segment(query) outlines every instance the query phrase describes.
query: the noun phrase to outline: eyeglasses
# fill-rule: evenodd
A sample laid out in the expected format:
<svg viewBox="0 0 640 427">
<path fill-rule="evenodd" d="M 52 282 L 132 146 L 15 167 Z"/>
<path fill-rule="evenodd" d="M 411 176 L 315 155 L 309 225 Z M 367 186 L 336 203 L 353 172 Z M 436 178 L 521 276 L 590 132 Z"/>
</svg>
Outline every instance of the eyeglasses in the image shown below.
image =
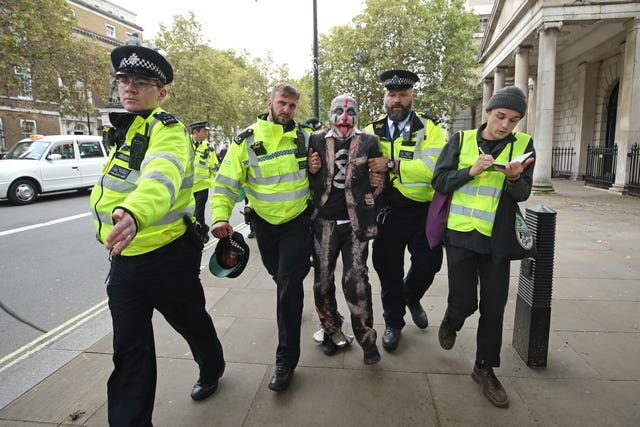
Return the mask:
<svg viewBox="0 0 640 427">
<path fill-rule="evenodd" d="M 135 89 L 141 89 L 145 88 L 158 87 L 158 84 L 155 82 L 151 82 L 139 80 L 135 80 L 135 81 L 127 79 L 119 79 L 117 80 L 119 87 L 124 88 L 128 87 L 131 83 Z"/>
</svg>

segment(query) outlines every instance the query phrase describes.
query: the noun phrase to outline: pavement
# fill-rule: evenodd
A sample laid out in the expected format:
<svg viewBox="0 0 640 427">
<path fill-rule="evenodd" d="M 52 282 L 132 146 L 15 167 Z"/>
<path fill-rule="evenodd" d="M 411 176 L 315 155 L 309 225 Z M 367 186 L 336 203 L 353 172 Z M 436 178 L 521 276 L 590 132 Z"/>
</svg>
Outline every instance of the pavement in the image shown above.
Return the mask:
<svg viewBox="0 0 640 427">
<path fill-rule="evenodd" d="M 510 407 L 502 410 L 491 405 L 470 377 L 474 358 L 477 313 L 467 320 L 452 351 L 441 350 L 436 333 L 446 306 L 447 288 L 446 263 L 422 301 L 431 322 L 426 330 L 417 329 L 408 313 L 399 348 L 391 354 L 381 349 L 382 359 L 377 365 L 363 365 L 361 348 L 354 344 L 332 356 L 325 356 L 311 336 L 319 327 L 313 305 L 312 272 L 306 277 L 300 362 L 289 389 L 278 394 L 266 388 L 274 369 L 274 355 L 277 341 L 275 285 L 262 266 L 254 239 L 248 241 L 253 251 L 247 268 L 237 279 L 218 279 L 203 268 L 201 276 L 207 299 L 207 305 L 223 345 L 227 364 L 216 394 L 200 403 L 190 400 L 189 393 L 198 373 L 185 341 L 158 314 L 154 319 L 158 365 L 158 381 L 153 421 L 155 426 L 567 426 L 640 426 L 640 199 L 585 186 L 579 181 L 553 180 L 554 193 L 533 195 L 521 208 L 543 205 L 557 212 L 555 237 L 551 313 L 546 367 L 529 367 L 513 346 L 515 308 L 519 288 L 519 261 L 512 264 L 509 302 L 506 307 L 501 367 L 495 370 L 510 397 Z M 33 360 L 49 359 L 59 353 L 74 354 L 62 366 L 44 376 L 0 410 L 0 426 L 107 426 L 106 382 L 111 370 L 111 332 L 107 330 L 89 348 L 72 350 L 73 334 L 83 334 L 81 326 L 68 335 L 52 341 L 29 357 Z M 378 278 L 371 267 L 375 327 L 380 337 L 384 328 Z M 2 374 L 5 384 L 28 375 L 16 364 Z M 343 314 L 349 313 L 341 295 L 338 307 Z M 351 331 L 347 315 L 345 329 Z"/>
</svg>

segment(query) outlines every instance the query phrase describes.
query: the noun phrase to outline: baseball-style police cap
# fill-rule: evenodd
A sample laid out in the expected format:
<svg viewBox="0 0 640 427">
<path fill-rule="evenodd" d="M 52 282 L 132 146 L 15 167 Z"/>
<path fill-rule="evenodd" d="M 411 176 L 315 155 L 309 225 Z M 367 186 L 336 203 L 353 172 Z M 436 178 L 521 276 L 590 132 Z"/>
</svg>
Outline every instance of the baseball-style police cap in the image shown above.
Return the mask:
<svg viewBox="0 0 640 427">
<path fill-rule="evenodd" d="M 173 71 L 172 67 L 165 57 L 157 51 L 148 47 L 131 45 L 126 45 L 115 48 L 111 53 L 111 62 L 116 72 L 115 76 L 124 75 L 134 75 L 162 81 L 165 85 L 171 83 L 173 79 Z"/>
<path fill-rule="evenodd" d="M 419 77 L 415 73 L 405 70 L 388 70 L 380 73 L 380 79 L 384 84 L 385 88 L 388 90 L 402 90 L 412 88 L 417 81 L 419 81 Z"/>
<path fill-rule="evenodd" d="M 189 125 L 189 129 L 192 130 L 199 128 L 205 128 L 206 130 L 210 130 L 208 121 L 197 121 L 190 124 Z"/>
<path fill-rule="evenodd" d="M 243 235 L 235 231 L 232 236 L 220 239 L 216 246 L 215 250 L 210 259 L 209 264 L 209 269 L 212 274 L 217 277 L 225 277 L 234 278 L 240 275 L 248 263 L 250 253 L 250 249 L 244 240 Z"/>
</svg>

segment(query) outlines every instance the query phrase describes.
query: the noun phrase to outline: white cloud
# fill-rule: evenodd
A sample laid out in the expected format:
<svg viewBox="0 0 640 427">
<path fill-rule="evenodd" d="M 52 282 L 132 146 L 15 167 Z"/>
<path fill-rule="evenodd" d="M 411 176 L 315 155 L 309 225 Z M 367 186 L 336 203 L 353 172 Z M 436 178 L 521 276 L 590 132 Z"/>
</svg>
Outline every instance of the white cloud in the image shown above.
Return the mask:
<svg viewBox="0 0 640 427">
<path fill-rule="evenodd" d="M 269 50 L 276 62 L 288 64 L 292 76 L 297 78 L 312 69 L 313 29 L 313 0 L 215 0 L 211 1 L 197 0 L 138 0 L 122 6 L 138 15 L 135 22 L 144 29 L 144 39 L 149 40 L 155 37 L 161 23 L 170 29 L 174 15 L 185 15 L 190 11 L 194 12 L 203 29 L 203 37 L 213 48 L 224 49 L 230 48 L 240 52 L 246 49 L 253 57 L 264 56 Z M 348 24 L 364 7 L 361 0 L 317 0 L 317 22 L 319 34 L 326 33 L 334 26 Z M 117 3 L 123 0 L 111 0 Z"/>
</svg>

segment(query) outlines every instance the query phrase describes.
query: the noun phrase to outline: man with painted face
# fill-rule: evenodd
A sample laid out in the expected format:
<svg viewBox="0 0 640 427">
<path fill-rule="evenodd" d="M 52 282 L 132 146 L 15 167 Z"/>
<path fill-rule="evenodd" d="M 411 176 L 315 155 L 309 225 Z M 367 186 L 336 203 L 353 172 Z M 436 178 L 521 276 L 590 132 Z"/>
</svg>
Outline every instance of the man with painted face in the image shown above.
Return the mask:
<svg viewBox="0 0 640 427">
<path fill-rule="evenodd" d="M 372 299 L 367 264 L 369 240 L 377 234 L 376 215 L 374 198 L 377 194 L 370 183 L 368 160 L 381 156 L 377 137 L 363 132 L 355 127 L 359 111 L 357 103 L 350 95 L 340 95 L 332 100 L 329 113 L 330 128 L 315 132 L 310 139 L 309 168 L 314 210 L 312 216 L 314 277 L 314 296 L 316 308 L 323 330 L 322 350 L 326 355 L 335 354 L 339 342 L 346 340 L 341 330 L 342 318 L 338 312 L 335 294 L 336 290 L 334 276 L 338 257 L 341 253 L 343 263 L 342 288 L 351 313 L 352 328 L 357 341 L 364 351 L 364 364 L 375 364 L 381 359 L 376 343 L 377 334 L 373 326 Z"/>
<path fill-rule="evenodd" d="M 369 125 L 365 130 L 379 137 L 382 157 L 369 160 L 369 167 L 376 172 L 388 171 L 389 177 L 382 195 L 382 206 L 378 216 L 379 233 L 373 243 L 372 261 L 381 282 L 381 294 L 386 328 L 382 337 L 382 345 L 388 351 L 393 351 L 398 347 L 401 331 L 404 326 L 405 306 L 409 308 L 414 323 L 421 329 L 428 327 L 428 318 L 420 302 L 442 265 L 442 246 L 430 249 L 425 233 L 425 226 L 428 209 L 434 193 L 431 182 L 436 162 L 446 142 L 444 132 L 437 118 L 428 114 L 413 112 L 414 91 L 413 86 L 420 79 L 412 72 L 404 70 L 390 70 L 381 73 L 380 78 L 385 87 L 384 102 L 385 116 Z M 404 261 L 406 248 L 411 255 L 411 264 L 405 276 Z"/>
</svg>

